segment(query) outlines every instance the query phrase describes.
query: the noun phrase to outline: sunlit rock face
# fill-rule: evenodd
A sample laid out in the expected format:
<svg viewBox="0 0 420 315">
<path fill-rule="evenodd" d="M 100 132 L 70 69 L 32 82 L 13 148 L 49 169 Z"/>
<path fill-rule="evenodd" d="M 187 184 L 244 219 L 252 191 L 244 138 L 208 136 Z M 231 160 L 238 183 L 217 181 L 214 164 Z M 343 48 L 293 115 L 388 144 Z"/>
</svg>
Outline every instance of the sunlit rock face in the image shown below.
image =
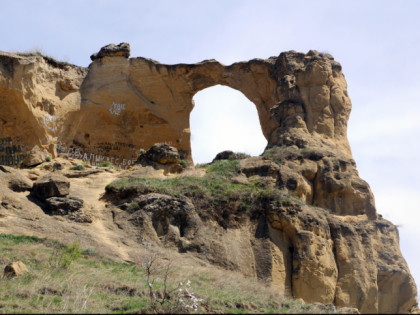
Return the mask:
<svg viewBox="0 0 420 315">
<path fill-rule="evenodd" d="M 18 165 L 35 145 L 47 150 L 53 156 L 64 154 L 97 164 L 107 159 L 121 168 L 127 168 L 136 162 L 140 149 L 146 150 L 156 143 L 165 143 L 178 149 L 181 158 L 192 164 L 190 137 L 190 114 L 194 106 L 193 97 L 198 91 L 214 85 L 224 85 L 240 91 L 255 104 L 263 133 L 268 141 L 268 149 L 277 146 L 295 147 L 300 150 L 315 151 L 322 155 L 313 158 L 309 157 L 304 167 L 300 160 L 290 160 L 283 166 L 285 174 L 297 168 L 301 171 L 290 180 L 296 181 L 297 194 L 314 205 L 330 208 L 340 214 L 367 214 L 371 219 L 376 216 L 373 197 L 368 185 L 358 177 L 346 135 L 347 123 L 351 107 L 341 66 L 329 55 L 311 51 L 306 54 L 290 51 L 268 59 L 255 59 L 226 66 L 214 60 L 208 60 L 195 64 L 164 65 L 147 58 L 129 58 L 129 44 L 107 45 L 91 57 L 93 61 L 88 69 L 62 64 L 40 56 L 24 57 L 2 52 L 0 81 L 1 97 L 0 130 L 2 137 L 1 164 Z"/>
<path fill-rule="evenodd" d="M 237 237 L 233 243 L 244 242 L 242 257 L 256 256 L 237 263 L 226 244 L 226 256 L 215 254 L 214 262 L 224 266 L 228 260 L 243 273 L 261 278 L 281 287 L 281 291 L 312 302 L 334 303 L 339 306 L 355 307 L 364 312 L 406 312 L 416 305 L 416 285 L 399 250 L 397 229 L 390 223 L 377 217 L 373 195 L 368 184 L 359 177 L 347 138 L 347 123 L 351 109 L 346 83 L 340 64 L 329 55 L 311 51 L 306 54 L 291 51 L 266 59 L 255 59 L 226 66 L 215 60 L 207 60 L 194 64 L 165 65 L 144 57 L 130 58 L 130 44 L 107 45 L 91 56 L 92 63 L 86 68 L 64 64 L 42 56 L 25 56 L 0 52 L 0 165 L 18 166 L 35 151 L 55 157 L 59 155 L 81 159 L 94 165 L 107 160 L 124 169 L 136 163 L 141 149 L 147 150 L 157 143 L 163 143 L 176 148 L 180 159 L 192 165 L 190 138 L 190 115 L 194 106 L 193 97 L 199 91 L 215 85 L 224 85 L 242 92 L 256 107 L 262 131 L 268 142 L 264 157 L 248 159 L 240 163 L 245 176 L 269 176 L 275 185 L 298 197 L 308 205 L 302 209 L 289 206 L 272 208 L 258 224 L 254 222 L 233 232 Z M 207 239 L 206 226 L 194 219 L 194 225 L 201 226 L 202 239 Z M 265 157 L 270 157 L 282 163 L 271 163 Z M 325 209 L 314 211 L 311 205 Z"/>
<path fill-rule="evenodd" d="M 219 84 L 241 91 L 256 107 L 264 136 L 268 139 L 269 146 L 283 142 L 279 137 L 279 128 L 292 127 L 300 128 L 310 135 L 321 138 L 339 148 L 350 158 L 351 154 L 346 135 L 347 121 L 351 105 L 346 90 L 346 84 L 339 64 L 328 55 L 321 55 L 313 51 L 306 54 L 289 52 L 267 59 L 256 59 L 225 66 L 214 60 L 209 60 L 194 64 L 163 65 L 153 60 L 144 58 L 129 58 L 129 44 L 123 43 L 119 45 L 107 45 L 93 56 L 93 61 L 88 69 L 59 63 L 40 56 L 21 56 L 2 52 L 0 78 L 2 117 L 0 126 L 4 144 L 13 146 L 1 157 L 4 164 L 17 164 L 24 154 L 35 145 L 40 145 L 54 155 L 58 152 L 74 154 L 92 162 L 110 158 L 118 165 L 127 166 L 136 158 L 140 148 L 147 149 L 157 142 L 164 142 L 177 148 L 186 160 L 191 160 L 189 117 L 194 105 L 192 98 L 200 90 Z"/>
</svg>

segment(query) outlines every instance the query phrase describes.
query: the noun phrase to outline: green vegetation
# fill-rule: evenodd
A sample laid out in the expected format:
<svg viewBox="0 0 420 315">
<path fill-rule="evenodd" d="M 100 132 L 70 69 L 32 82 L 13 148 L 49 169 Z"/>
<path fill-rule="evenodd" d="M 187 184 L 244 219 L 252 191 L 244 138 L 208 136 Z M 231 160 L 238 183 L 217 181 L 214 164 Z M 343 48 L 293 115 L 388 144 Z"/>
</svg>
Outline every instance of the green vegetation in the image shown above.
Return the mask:
<svg viewBox="0 0 420 315">
<path fill-rule="evenodd" d="M 83 170 L 85 169 L 85 165 L 83 164 L 75 164 L 77 165 L 73 165 L 71 168 L 70 166 L 70 170 Z"/>
<path fill-rule="evenodd" d="M 45 162 L 50 162 L 51 160 L 51 156 L 47 156 L 45 160 L 47 161 Z"/>
<path fill-rule="evenodd" d="M 118 170 L 118 167 L 113 164 L 109 161 L 104 161 L 102 162 L 97 166 L 102 167 L 108 167 Z"/>
<path fill-rule="evenodd" d="M 307 159 L 317 161 L 321 159 L 326 154 L 317 150 L 305 148 L 298 148 L 295 146 L 288 146 L 282 145 L 284 146 L 275 146 L 266 150 L 261 156 L 268 158 L 272 160 L 279 165 L 284 164 L 286 160 L 293 160 L 300 159 L 298 160 Z"/>
<path fill-rule="evenodd" d="M 130 198 L 139 195 L 154 192 L 179 197 L 186 197 L 190 198 L 202 217 L 211 216 L 217 218 L 220 224 L 225 227 L 230 226 L 240 219 L 241 215 L 245 213 L 252 217 L 263 211 L 264 207 L 263 205 L 270 202 L 278 205 L 291 202 L 288 195 L 274 187 L 267 187 L 256 181 L 246 184 L 237 183 L 231 180 L 235 176 L 240 173 L 239 160 L 221 160 L 203 166 L 208 171 L 205 177 L 191 177 L 187 176 L 164 179 L 132 177 L 122 178 L 114 181 L 106 186 L 107 194 L 111 195 L 120 199 Z M 130 204 L 128 210 L 133 211 L 137 210 L 135 204 Z"/>
<path fill-rule="evenodd" d="M 284 154 L 287 148 L 288 147 L 282 146 L 275 146 L 266 150 L 265 150 L 262 156 L 270 159 L 276 163 L 280 165 L 286 164 L 285 163 L 285 154 Z"/>
<path fill-rule="evenodd" d="M 229 160 L 239 160 L 251 157 L 249 154 L 241 152 L 237 152 L 233 154 L 234 155 L 229 156 Z"/>
<path fill-rule="evenodd" d="M 193 267 L 184 263 L 175 264 L 165 258 L 148 254 L 139 257 L 135 263 L 118 262 L 93 253 L 92 249 L 76 251 L 81 255 L 66 268 L 51 268 L 49 260 L 57 246 L 65 250 L 79 248 L 76 242 L 69 246 L 52 241 L 31 236 L 16 236 L 8 234 L 0 234 L 0 260 L 2 267 L 13 261 L 21 260 L 27 267 L 30 272 L 14 279 L 1 279 L 0 284 L 0 313 L 172 313 L 176 312 L 187 313 L 273 313 L 323 313 L 314 305 L 307 305 L 284 297 L 254 279 L 248 279 L 235 272 L 203 267 Z"/>
<path fill-rule="evenodd" d="M 78 242 L 76 241 L 71 244 L 73 245 L 65 246 L 55 246 L 53 251 L 50 257 L 49 262 L 50 266 L 54 269 L 68 269 L 73 261 L 77 260 L 81 257 L 82 253 L 82 249 L 78 246 Z"/>
<path fill-rule="evenodd" d="M 16 53 L 17 55 L 26 57 L 37 56 L 43 57 L 46 62 L 51 65 L 55 67 L 62 68 L 64 68 L 68 66 L 75 66 L 70 63 L 63 61 L 56 60 L 56 59 L 52 57 L 47 55 L 39 49 L 33 49 L 35 50 L 31 50 L 24 52 L 18 52 Z"/>
<path fill-rule="evenodd" d="M 135 203 L 134 201 L 130 203 L 127 209 L 127 211 L 132 212 L 134 212 L 140 209 L 140 205 L 136 202 Z"/>
</svg>

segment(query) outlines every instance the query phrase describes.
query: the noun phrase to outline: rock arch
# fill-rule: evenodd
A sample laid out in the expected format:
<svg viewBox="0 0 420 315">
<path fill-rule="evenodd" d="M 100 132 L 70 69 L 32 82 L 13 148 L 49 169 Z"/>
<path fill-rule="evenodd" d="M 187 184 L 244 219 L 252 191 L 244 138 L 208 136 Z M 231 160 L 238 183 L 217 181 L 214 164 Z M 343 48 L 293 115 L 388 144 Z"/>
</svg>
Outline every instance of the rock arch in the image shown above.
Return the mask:
<svg viewBox="0 0 420 315">
<path fill-rule="evenodd" d="M 205 88 L 217 85 L 224 85 L 241 92 L 256 106 L 262 131 L 270 146 L 292 141 L 303 142 L 295 137 L 285 137 L 285 132 L 291 128 L 298 129 L 301 134 L 321 139 L 340 149 L 346 156 L 352 157 L 346 135 L 347 122 L 351 107 L 346 88 L 346 83 L 339 64 L 329 55 L 311 51 L 306 54 L 291 51 L 266 59 L 255 59 L 226 66 L 215 60 L 207 60 L 194 64 L 184 64 L 166 65 L 143 57 L 129 58 L 129 46 L 122 44 L 118 46 L 107 46 L 94 56 L 88 69 L 74 66 L 51 64 L 41 57 L 25 57 L 3 53 L 0 88 L 19 93 L 24 97 L 20 105 L 26 107 L 38 123 L 32 125 L 34 135 L 45 134 L 42 140 L 28 137 L 27 148 L 39 143 L 53 155 L 63 152 L 95 163 L 108 158 L 123 168 L 133 163 L 140 149 L 146 149 L 158 142 L 165 142 L 176 147 L 187 161 L 191 161 L 189 116 L 193 106 L 192 101 L 194 94 Z M 44 112 L 34 109 L 39 102 L 53 105 L 55 119 L 60 122 L 53 131 L 42 119 Z M 11 130 L 0 129 L 4 137 L 10 136 Z M 45 80 L 44 72 L 54 73 L 49 80 Z"/>
<path fill-rule="evenodd" d="M 257 112 L 256 106 L 239 91 L 226 86 L 216 85 L 204 89 L 197 92 L 193 97 L 194 107 L 190 114 L 191 144 L 192 154 L 194 163 L 200 163 L 209 162 L 220 152 L 226 150 L 232 150 L 236 152 L 242 152 L 254 155 L 260 155 L 264 150 L 267 144 L 267 140 L 263 135 L 261 129 L 261 124 Z"/>
</svg>

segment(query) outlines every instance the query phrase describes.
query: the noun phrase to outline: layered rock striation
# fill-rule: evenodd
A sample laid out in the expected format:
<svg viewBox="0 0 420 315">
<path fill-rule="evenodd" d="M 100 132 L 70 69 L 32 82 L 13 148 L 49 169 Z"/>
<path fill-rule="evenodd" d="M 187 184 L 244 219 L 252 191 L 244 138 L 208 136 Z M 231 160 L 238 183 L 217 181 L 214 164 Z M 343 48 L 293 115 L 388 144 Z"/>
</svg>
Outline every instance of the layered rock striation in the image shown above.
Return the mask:
<svg viewBox="0 0 420 315">
<path fill-rule="evenodd" d="M 144 167 L 170 161 L 176 164 L 176 172 L 182 172 L 181 160 L 192 166 L 189 117 L 194 106 L 193 97 L 198 91 L 217 84 L 225 85 L 240 91 L 256 106 L 262 130 L 269 144 L 261 157 L 241 158 L 239 163 L 240 171 L 230 181 L 247 187 L 253 183 L 298 197 L 299 201 L 264 199 L 257 215 L 252 215 L 232 226 L 221 223 L 219 219 L 203 215 L 201 207 L 187 196 L 172 196 L 145 189 L 136 195 L 117 196 L 127 208 L 128 202 L 137 206 L 129 213 L 120 204 L 113 211 L 114 222 L 130 236 L 162 246 L 173 247 L 184 253 L 196 253 L 198 257 L 229 269 L 239 270 L 245 274 L 267 281 L 284 293 L 309 302 L 333 303 L 343 307 L 356 307 L 362 312 L 407 312 L 416 307 L 416 286 L 399 249 L 399 241 L 397 228 L 377 214 L 373 195 L 367 183 L 359 177 L 347 138 L 347 122 L 352 108 L 340 64 L 331 55 L 310 51 L 306 54 L 291 51 L 266 59 L 255 59 L 226 66 L 212 59 L 193 64 L 164 65 L 147 58 L 130 58 L 130 44 L 107 45 L 91 57 L 92 63 L 86 68 L 60 63 L 44 56 L 29 56 L 0 52 L 0 164 L 12 166 L 31 165 L 35 155 L 81 159 L 94 165 L 107 160 L 125 170 L 138 162 Z M 155 143 L 163 143 L 168 153 L 163 160 L 160 155 L 162 146 L 154 147 Z M 3 177 L 7 178 L 12 171 L 5 167 Z M 163 167 L 168 173 L 173 168 Z M 221 154 L 217 160 L 225 159 Z M 139 158 L 140 152 L 147 153 Z"/>
</svg>

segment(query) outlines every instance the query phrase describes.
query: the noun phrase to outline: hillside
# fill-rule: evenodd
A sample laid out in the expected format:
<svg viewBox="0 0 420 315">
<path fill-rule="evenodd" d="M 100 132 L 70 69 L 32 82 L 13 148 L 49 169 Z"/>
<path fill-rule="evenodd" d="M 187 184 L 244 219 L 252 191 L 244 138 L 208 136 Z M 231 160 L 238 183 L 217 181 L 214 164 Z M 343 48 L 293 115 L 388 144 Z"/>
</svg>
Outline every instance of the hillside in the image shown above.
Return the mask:
<svg viewBox="0 0 420 315">
<path fill-rule="evenodd" d="M 398 229 L 377 213 L 373 195 L 367 183 L 359 177 L 347 138 L 346 129 L 351 106 L 340 64 L 332 56 L 311 51 L 306 54 L 290 51 L 268 59 L 257 59 L 225 66 L 212 59 L 196 64 L 163 65 L 146 58 L 129 58 L 129 44 L 107 45 L 91 57 L 93 62 L 88 69 L 57 63 L 40 56 L 23 56 L 7 53 L 0 53 L 1 160 L 0 173 L 0 233 L 17 235 L 32 235 L 69 244 L 78 240 L 82 248 L 94 248 L 96 254 L 132 264 L 152 252 L 182 261 L 191 261 L 191 268 L 216 268 L 239 273 L 246 278 L 262 281 L 278 294 L 312 303 L 354 308 L 363 313 L 397 313 L 417 311 L 416 286 L 399 248 Z M 214 84 L 223 84 L 242 91 L 256 106 L 268 146 L 260 157 L 252 157 L 231 152 L 221 152 L 211 164 L 194 166 L 191 156 L 189 122 L 189 115 L 194 105 L 191 97 L 198 91 Z"/>
</svg>

